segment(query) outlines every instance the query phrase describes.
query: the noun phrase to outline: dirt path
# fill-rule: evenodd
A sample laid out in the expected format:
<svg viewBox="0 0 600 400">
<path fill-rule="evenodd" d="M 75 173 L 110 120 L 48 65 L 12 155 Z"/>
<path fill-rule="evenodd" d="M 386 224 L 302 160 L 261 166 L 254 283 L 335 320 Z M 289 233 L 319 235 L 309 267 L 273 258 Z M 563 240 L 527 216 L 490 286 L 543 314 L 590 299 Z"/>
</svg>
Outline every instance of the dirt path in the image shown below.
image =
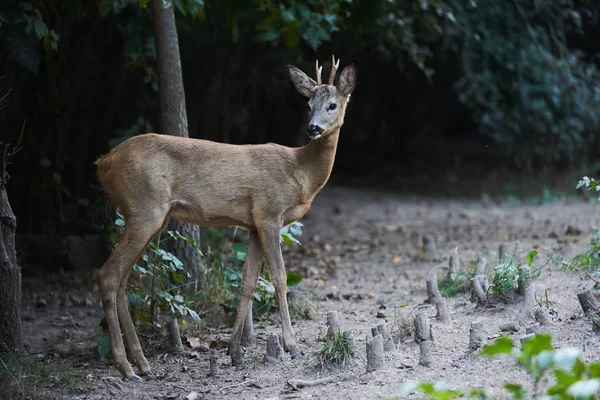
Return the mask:
<svg viewBox="0 0 600 400">
<path fill-rule="evenodd" d="M 526 374 L 505 358 L 481 359 L 467 353 L 469 325 L 475 319 L 484 319 L 488 338 L 494 338 L 500 333 L 497 325 L 516 319 L 520 321 L 522 335 L 528 322 L 513 311 L 479 311 L 465 294 L 449 299 L 451 322 L 445 326 L 433 319 L 435 308 L 422 303 L 426 298 L 425 279 L 434 267 L 440 276 L 445 275 L 445 262 L 419 261 L 415 239 L 424 233 L 436 236 L 439 252 L 444 259 L 457 247 L 464 264 L 484 255 L 492 264 L 497 258 L 498 244 L 517 240 L 524 251 L 536 248 L 543 255 L 555 245 L 560 254 L 571 256 L 592 235 L 592 225 L 600 225 L 600 205 L 579 203 L 536 206 L 516 205 L 496 205 L 490 202 L 401 198 L 391 193 L 328 187 L 317 198 L 304 223 L 303 247 L 285 252 L 288 269 L 303 273 L 302 290 L 311 295 L 318 308 L 314 320 L 298 319 L 293 326 L 302 351 L 318 348 L 318 335 L 325 332 L 325 313 L 334 310 L 338 312 L 342 329 L 352 331 L 363 357 L 342 371 L 314 370 L 288 358 L 276 365 L 262 363 L 267 334 L 281 332 L 277 319 L 270 318 L 256 325 L 257 345 L 248 349 L 242 366 L 233 368 L 223 350 L 220 354 L 220 375 L 208 378 L 208 353 L 199 353 L 194 357 L 156 356 L 150 361 L 157 377 L 140 383 L 122 382 L 115 369 L 94 359 L 94 327 L 101 316 L 95 307 L 85 307 L 85 291 L 78 292 L 79 304 L 51 305 L 36 309 L 34 299 L 27 301 L 25 328 L 31 352 L 44 352 L 43 358 L 47 363 L 72 369 L 86 381 L 78 395 L 57 389 L 52 392 L 54 398 L 99 399 L 183 399 L 193 390 L 203 399 L 335 399 L 422 398 L 414 394 L 400 395 L 397 390 L 402 382 L 428 379 L 444 381 L 455 387 L 482 387 L 495 389 L 494 398 L 504 398 L 500 388 L 508 380 L 531 386 Z M 561 272 L 551 265 L 534 284 L 538 296 L 547 289 L 552 308 L 556 311 L 554 324 L 548 329 L 556 346 L 573 346 L 583 349 L 589 336 L 590 322 L 582 317 L 575 294 L 592 286 L 575 274 Z M 392 333 L 396 334 L 415 310 L 426 311 L 436 332 L 432 366 L 426 368 L 418 365 L 419 349 L 412 339 L 400 341 L 395 351 L 387 353 L 384 369 L 366 374 L 364 355 L 365 340 L 373 326 L 385 319 Z M 332 375 L 334 382 L 293 392 L 285 382 L 289 379 L 316 379 Z M 587 360 L 600 360 L 597 342 L 586 345 L 584 354 Z M 575 235 L 566 235 L 567 226 L 582 232 Z M 49 340 L 38 343 L 40 329 Z M 221 331 L 218 338 L 226 338 L 229 331 Z"/>
</svg>

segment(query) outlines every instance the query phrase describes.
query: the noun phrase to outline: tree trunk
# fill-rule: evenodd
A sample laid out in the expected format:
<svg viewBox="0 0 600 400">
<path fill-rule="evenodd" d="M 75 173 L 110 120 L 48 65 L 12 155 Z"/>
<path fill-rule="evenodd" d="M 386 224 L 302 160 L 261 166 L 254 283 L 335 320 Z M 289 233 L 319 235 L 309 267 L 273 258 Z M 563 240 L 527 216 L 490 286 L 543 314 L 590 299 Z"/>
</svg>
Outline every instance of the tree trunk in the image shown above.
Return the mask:
<svg viewBox="0 0 600 400">
<path fill-rule="evenodd" d="M 6 160 L 0 158 L 0 352 L 4 350 L 22 349 L 21 324 L 21 271 L 16 259 L 15 244 L 16 218 L 9 203 L 6 188 L 8 177 L 5 171 Z M 0 147 L 0 156 L 6 153 Z"/>
<path fill-rule="evenodd" d="M 162 133 L 183 137 L 189 137 L 185 96 L 182 75 L 178 38 L 175 20 L 174 8 L 172 0 L 152 0 L 152 14 L 154 23 L 157 69 L 161 115 L 160 128 Z M 192 289 L 197 290 L 197 284 L 202 266 L 202 257 L 194 246 L 182 240 L 172 242 L 171 252 L 178 257 L 192 274 L 192 279 L 195 284 Z M 193 238 L 197 245 L 201 245 L 201 235 L 200 228 L 196 225 L 186 223 L 172 219 L 168 226 L 168 230 L 177 231 L 183 236 Z"/>
</svg>

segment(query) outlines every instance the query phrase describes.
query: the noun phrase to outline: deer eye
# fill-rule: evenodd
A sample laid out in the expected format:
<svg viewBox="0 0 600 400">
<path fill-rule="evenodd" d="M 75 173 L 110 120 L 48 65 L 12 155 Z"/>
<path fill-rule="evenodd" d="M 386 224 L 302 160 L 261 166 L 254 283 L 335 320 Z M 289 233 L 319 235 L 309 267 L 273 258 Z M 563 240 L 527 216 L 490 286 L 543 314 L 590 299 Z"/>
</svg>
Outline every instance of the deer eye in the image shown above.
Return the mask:
<svg viewBox="0 0 600 400">
<path fill-rule="evenodd" d="M 328 110 L 335 110 L 337 106 L 335 103 L 331 103 L 328 107 Z"/>
</svg>

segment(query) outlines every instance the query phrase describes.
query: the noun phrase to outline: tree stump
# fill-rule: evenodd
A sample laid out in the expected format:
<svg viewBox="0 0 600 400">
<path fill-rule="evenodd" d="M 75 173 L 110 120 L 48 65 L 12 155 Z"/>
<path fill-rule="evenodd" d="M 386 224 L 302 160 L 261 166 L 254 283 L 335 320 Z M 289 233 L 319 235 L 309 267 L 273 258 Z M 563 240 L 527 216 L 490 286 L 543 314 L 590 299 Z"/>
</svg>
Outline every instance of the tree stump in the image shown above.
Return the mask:
<svg viewBox="0 0 600 400">
<path fill-rule="evenodd" d="M 213 377 L 217 376 L 219 371 L 218 358 L 218 354 L 215 348 L 210 350 L 209 363 L 209 376 Z"/>
<path fill-rule="evenodd" d="M 169 339 L 171 346 L 172 351 L 176 353 L 183 353 L 183 346 L 178 325 L 177 318 L 173 317 L 169 317 L 167 320 L 166 326 Z"/>
<path fill-rule="evenodd" d="M 592 317 L 592 332 L 597 335 L 600 335 L 600 315 L 596 315 Z"/>
<path fill-rule="evenodd" d="M 431 346 L 431 340 L 427 340 L 420 343 L 420 354 L 419 365 L 421 365 L 426 367 L 430 366 L 432 361 Z"/>
<path fill-rule="evenodd" d="M 419 344 L 424 341 L 432 339 L 431 335 L 431 331 L 427 315 L 423 312 L 421 312 L 416 315 L 414 320 L 415 334 L 415 342 Z"/>
<path fill-rule="evenodd" d="M 484 344 L 486 340 L 486 336 L 485 329 L 483 321 L 472 321 L 469 332 L 470 333 L 469 344 L 469 349 L 473 351 L 481 348 Z"/>
<path fill-rule="evenodd" d="M 450 317 L 447 305 L 447 303 L 444 298 L 440 295 L 435 303 L 437 311 L 437 313 L 436 317 L 440 322 L 445 324 L 450 322 Z"/>
<path fill-rule="evenodd" d="M 427 287 L 428 299 L 429 303 L 434 305 L 437 298 L 436 297 L 437 295 L 441 295 L 438 288 L 437 276 L 436 274 L 432 272 L 429 276 L 426 282 Z"/>
<path fill-rule="evenodd" d="M 264 357 L 264 363 L 279 363 L 282 359 L 283 350 L 280 344 L 279 335 L 272 333 L 267 337 L 266 353 Z"/>
<path fill-rule="evenodd" d="M 395 349 L 395 345 L 391 337 L 387 328 L 387 324 L 385 322 L 381 322 L 375 327 L 371 327 L 372 336 L 374 337 L 379 334 L 382 337 L 384 349 L 385 352 L 391 351 Z"/>
<path fill-rule="evenodd" d="M 593 289 L 583 292 L 577 294 L 578 299 L 585 315 L 591 315 L 597 313 L 599 310 L 599 306 L 597 300 L 598 296 Z"/>
<path fill-rule="evenodd" d="M 241 341 L 241 345 L 245 347 L 251 346 L 255 341 L 255 337 L 253 327 L 253 302 L 251 299 L 248 304 L 248 308 L 242 332 Z"/>
<path fill-rule="evenodd" d="M 438 252 L 434 236 L 430 234 L 427 234 L 423 236 L 423 250 L 425 254 L 428 259 L 437 259 L 438 257 Z"/>
<path fill-rule="evenodd" d="M 552 322 L 550 316 L 548 312 L 542 308 L 537 308 L 534 313 L 534 316 L 536 320 L 537 321 L 543 326 L 547 326 L 552 324 Z"/>
<path fill-rule="evenodd" d="M 458 248 L 456 247 L 453 251 L 449 258 L 449 263 L 448 278 L 451 278 L 452 273 L 458 273 L 461 267 L 461 264 L 458 252 Z"/>
<path fill-rule="evenodd" d="M 535 305 L 535 294 L 533 284 L 531 277 L 531 269 L 527 266 L 521 267 L 526 278 L 519 280 L 518 284 L 517 293 L 523 296 L 523 307 L 526 312 L 529 313 L 531 312 Z"/>
<path fill-rule="evenodd" d="M 382 368 L 384 364 L 384 354 L 383 339 L 380 334 L 378 334 L 371 339 L 367 338 L 366 345 L 367 367 L 367 372 L 371 372 L 378 369 Z"/>
<path fill-rule="evenodd" d="M 337 312 L 335 311 L 329 311 L 326 316 L 327 324 L 327 331 L 326 336 L 331 337 L 337 334 L 340 330 L 340 326 Z"/>
<path fill-rule="evenodd" d="M 487 263 L 487 260 L 485 256 L 481 256 L 480 258 L 479 256 L 475 269 L 474 274 L 475 276 L 480 275 L 484 275 L 485 277 L 485 271 Z"/>
<path fill-rule="evenodd" d="M 479 305 L 484 305 L 487 301 L 487 287 L 485 289 L 482 287 L 482 283 L 487 286 L 487 281 L 487 277 L 483 275 L 477 275 L 471 279 L 471 283 L 473 295 L 474 299 L 476 299 Z"/>
<path fill-rule="evenodd" d="M 499 325 L 499 329 L 502 331 L 506 331 L 517 332 L 520 330 L 519 324 L 516 322 L 510 322 L 503 324 Z"/>
</svg>

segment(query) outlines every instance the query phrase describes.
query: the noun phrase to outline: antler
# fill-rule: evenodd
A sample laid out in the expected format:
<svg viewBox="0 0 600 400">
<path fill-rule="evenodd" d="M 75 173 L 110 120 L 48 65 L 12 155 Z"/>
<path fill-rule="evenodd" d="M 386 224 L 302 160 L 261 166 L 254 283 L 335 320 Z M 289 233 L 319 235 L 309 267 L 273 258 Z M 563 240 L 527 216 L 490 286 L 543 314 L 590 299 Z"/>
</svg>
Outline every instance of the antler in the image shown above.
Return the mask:
<svg viewBox="0 0 600 400">
<path fill-rule="evenodd" d="M 316 61 L 316 75 L 317 85 L 321 85 L 322 83 L 321 75 L 322 67 L 323 66 L 319 67 L 318 62 L 318 58 Z"/>
<path fill-rule="evenodd" d="M 333 86 L 335 77 L 338 67 L 339 67 L 340 59 L 336 60 L 338 61 L 336 63 L 335 57 L 336 56 L 332 55 L 332 67 L 331 72 L 329 77 L 329 81 L 328 84 Z"/>
</svg>

